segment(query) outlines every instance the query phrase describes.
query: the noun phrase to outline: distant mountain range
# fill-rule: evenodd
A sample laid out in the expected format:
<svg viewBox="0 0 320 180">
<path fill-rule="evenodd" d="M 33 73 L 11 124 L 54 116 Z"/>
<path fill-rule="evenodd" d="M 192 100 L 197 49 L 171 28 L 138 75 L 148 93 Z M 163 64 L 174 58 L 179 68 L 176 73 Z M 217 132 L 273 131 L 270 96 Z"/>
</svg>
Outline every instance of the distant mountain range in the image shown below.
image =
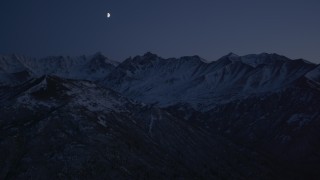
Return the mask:
<svg viewBox="0 0 320 180">
<path fill-rule="evenodd" d="M 108 59 L 100 53 L 97 53 L 89 57 L 83 56 L 73 58 L 60 56 L 43 58 L 39 59 L 26 57 L 22 56 L 13 55 L 5 56 L 0 56 L 0 71 L 1 75 L 0 84 L 5 85 L 19 84 L 20 83 L 31 78 L 38 77 L 45 75 L 54 75 L 59 76 L 65 78 L 80 79 L 93 80 L 99 80 L 99 78 L 103 78 L 106 74 L 110 73 L 119 63 Z"/>
<path fill-rule="evenodd" d="M 265 53 L 240 56 L 231 53 L 215 61 L 209 62 L 197 56 L 165 59 L 149 52 L 141 56 L 129 58 L 120 63 L 112 61 L 100 53 L 91 56 L 69 57 L 56 56 L 39 59 L 13 55 L 0 57 L 0 179 L 7 179 L 85 179 L 289 179 L 316 179 L 320 177 L 320 66 L 302 59 L 292 60 L 282 55 Z"/>
</svg>

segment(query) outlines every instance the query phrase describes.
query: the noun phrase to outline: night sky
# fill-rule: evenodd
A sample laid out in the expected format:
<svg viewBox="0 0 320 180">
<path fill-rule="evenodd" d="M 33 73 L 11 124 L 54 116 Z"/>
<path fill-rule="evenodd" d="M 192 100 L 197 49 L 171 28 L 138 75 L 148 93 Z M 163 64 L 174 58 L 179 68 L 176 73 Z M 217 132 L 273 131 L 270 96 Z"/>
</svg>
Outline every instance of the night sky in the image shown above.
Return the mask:
<svg viewBox="0 0 320 180">
<path fill-rule="evenodd" d="M 0 54 L 15 53 L 39 57 L 51 55 L 88 55 L 100 51 L 111 59 L 121 61 L 128 57 L 143 54 L 148 51 L 156 53 L 163 57 L 176 57 L 196 54 L 208 60 L 214 60 L 230 52 L 241 55 L 266 52 L 282 54 L 292 58 L 303 58 L 320 64 L 320 0 L 314 0 L 0 0 Z M 107 19 L 107 12 L 111 12 L 111 18 Z"/>
</svg>

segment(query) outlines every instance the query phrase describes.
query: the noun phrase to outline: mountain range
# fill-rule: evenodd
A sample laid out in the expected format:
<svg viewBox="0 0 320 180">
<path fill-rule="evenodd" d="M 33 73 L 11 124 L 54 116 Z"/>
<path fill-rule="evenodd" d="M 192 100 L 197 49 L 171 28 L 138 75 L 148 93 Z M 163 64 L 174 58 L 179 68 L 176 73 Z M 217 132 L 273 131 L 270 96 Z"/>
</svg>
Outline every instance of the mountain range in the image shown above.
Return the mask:
<svg viewBox="0 0 320 180">
<path fill-rule="evenodd" d="M 302 59 L 293 60 L 281 55 L 264 53 L 241 56 L 231 53 L 215 61 L 209 62 L 198 56 L 190 56 L 166 59 L 149 52 L 141 56 L 130 57 L 122 62 L 112 61 L 99 52 L 91 56 L 69 57 L 58 56 L 39 59 L 15 55 L 0 55 L 0 179 L 80 179 L 316 179 L 320 177 L 320 66 Z"/>
</svg>

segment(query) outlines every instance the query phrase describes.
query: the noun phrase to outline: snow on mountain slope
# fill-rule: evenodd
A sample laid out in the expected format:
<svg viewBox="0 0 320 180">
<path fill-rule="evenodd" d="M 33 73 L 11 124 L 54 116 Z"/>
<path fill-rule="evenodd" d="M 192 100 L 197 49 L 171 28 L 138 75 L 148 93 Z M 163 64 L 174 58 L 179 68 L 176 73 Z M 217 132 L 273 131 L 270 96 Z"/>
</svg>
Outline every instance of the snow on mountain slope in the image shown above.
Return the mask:
<svg viewBox="0 0 320 180">
<path fill-rule="evenodd" d="M 139 179 L 143 177 L 147 179 L 166 179 L 170 177 L 179 177 L 186 179 L 193 177 L 197 179 L 216 179 L 220 178 L 243 179 L 247 177 L 262 179 L 276 176 L 268 174 L 272 167 L 264 163 L 268 161 L 261 155 L 249 149 L 243 148 L 221 137 L 210 137 L 202 131 L 173 116 L 164 110 L 134 102 L 109 89 L 103 88 L 91 81 L 69 80 L 53 76 L 45 76 L 29 81 L 12 89 L 8 95 L 5 103 L 0 105 L 0 168 L 0 176 L 15 179 L 27 179 L 31 177 L 59 179 L 72 178 L 81 179 L 85 177 L 89 179 Z"/>
<path fill-rule="evenodd" d="M 31 78 L 32 77 L 39 77 L 43 75 L 54 75 L 67 78 L 75 79 L 79 79 L 90 80 L 94 81 L 102 79 L 118 65 L 118 63 L 107 58 L 100 53 L 97 53 L 91 56 L 71 57 L 68 56 L 66 57 L 61 56 L 49 57 L 38 59 L 14 55 L 8 56 L 0 56 L 0 84 L 5 85 L 15 85 Z M 16 76 L 19 76 L 21 81 L 15 80 Z M 28 77 L 22 73 L 29 73 Z"/>
<path fill-rule="evenodd" d="M 75 108 L 86 107 L 89 111 L 94 112 L 100 111 L 101 112 L 112 112 L 110 111 L 119 112 L 127 112 L 125 105 L 129 103 L 135 104 L 111 90 L 104 89 L 89 81 L 74 81 L 62 79 L 58 77 L 54 76 L 43 76 L 37 79 L 33 79 L 25 83 L 16 87 L 7 94 L 7 103 L 10 99 L 10 97 L 14 97 L 18 103 L 20 107 L 18 108 L 36 109 L 42 107 L 51 107 L 57 105 L 56 102 L 63 101 L 68 101 L 70 108 Z"/>
<path fill-rule="evenodd" d="M 148 102 L 152 101 L 153 95 L 158 95 L 158 98 L 162 98 L 165 100 L 164 96 L 168 93 L 173 94 L 179 94 L 183 85 L 186 89 L 193 84 L 184 84 L 184 82 L 189 81 L 191 76 L 205 68 L 204 63 L 200 58 L 196 56 L 192 57 L 183 57 L 179 59 L 163 59 L 151 53 L 148 53 L 143 56 L 138 56 L 132 59 L 128 59 L 122 63 L 110 74 L 105 81 L 106 84 L 111 84 L 116 86 L 115 90 L 119 90 L 127 95 L 138 96 L 144 96 L 151 99 Z M 167 91 L 170 89 L 166 89 L 166 85 L 177 87 L 178 88 L 171 88 L 172 91 Z"/>
<path fill-rule="evenodd" d="M 33 59 L 27 57 L 14 55 L 10 55 L 12 56 L 0 56 L 0 86 L 15 85 L 16 85 L 24 81 L 29 79 L 33 74 L 31 70 L 27 67 L 25 66 L 23 62 L 27 60 L 29 61 Z"/>
<path fill-rule="evenodd" d="M 257 67 L 259 65 L 268 65 L 281 62 L 283 63 L 284 62 L 290 60 L 289 58 L 276 54 L 260 53 L 262 54 L 251 54 L 243 56 L 241 56 L 233 55 L 235 56 L 231 59 L 234 61 L 240 61 L 253 67 Z"/>
<path fill-rule="evenodd" d="M 22 56 L 15 55 L 12 55 L 8 56 L 0 56 L 0 66 L 2 70 L 3 71 L 9 73 L 14 73 L 23 71 L 28 69 L 24 64 L 25 61 L 31 61 L 31 58 L 26 57 Z"/>
<path fill-rule="evenodd" d="M 316 68 L 306 74 L 305 77 L 314 82 L 320 85 L 320 67 L 319 64 Z"/>
<path fill-rule="evenodd" d="M 155 103 L 161 106 L 166 106 L 178 103 L 188 103 L 197 108 L 205 108 L 217 103 L 227 102 L 234 99 L 268 92 L 283 88 L 291 84 L 316 66 L 316 65 L 300 60 L 291 60 L 283 56 L 275 54 L 269 54 L 249 55 L 241 57 L 231 53 L 214 62 L 206 63 L 196 56 L 190 57 L 184 57 L 177 59 L 164 59 L 152 53 L 148 53 L 143 56 L 128 59 L 122 63 L 109 74 L 103 83 L 107 86 L 126 95 L 131 98 L 151 104 Z"/>
<path fill-rule="evenodd" d="M 41 76 L 46 74 L 50 75 L 54 75 L 62 77 L 74 79 L 97 80 L 106 76 L 117 64 L 117 63 L 107 58 L 100 53 L 96 53 L 95 55 L 87 57 L 86 56 L 74 57 L 66 57 L 60 56 L 54 57 L 50 57 L 39 59 L 34 60 L 36 61 L 26 61 L 25 64 L 37 74 Z"/>
</svg>

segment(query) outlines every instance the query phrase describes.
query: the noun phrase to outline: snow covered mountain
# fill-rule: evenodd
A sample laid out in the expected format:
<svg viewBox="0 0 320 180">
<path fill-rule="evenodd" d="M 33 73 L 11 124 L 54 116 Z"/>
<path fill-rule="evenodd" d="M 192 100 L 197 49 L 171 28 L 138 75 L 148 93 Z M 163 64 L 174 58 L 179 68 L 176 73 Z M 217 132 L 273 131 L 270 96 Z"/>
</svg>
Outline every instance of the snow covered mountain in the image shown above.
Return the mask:
<svg viewBox="0 0 320 180">
<path fill-rule="evenodd" d="M 249 55 L 241 57 L 231 53 L 213 62 L 207 63 L 197 56 L 189 57 L 184 57 L 177 59 L 164 59 L 154 54 L 148 53 L 143 56 L 139 56 L 128 59 L 115 68 L 106 78 L 104 84 L 129 97 L 145 103 L 156 104 L 162 107 L 182 103 L 186 103 L 197 109 L 207 110 L 219 103 L 225 103 L 235 99 L 239 99 L 250 96 L 268 93 L 274 91 L 290 86 L 294 82 L 316 67 L 316 65 L 303 60 L 291 60 L 283 56 L 275 54 L 269 54 Z"/>
<path fill-rule="evenodd" d="M 91 80 L 93 81 L 102 79 L 118 65 L 118 62 L 110 60 L 104 56 L 100 53 L 97 53 L 91 56 L 69 57 L 58 56 L 42 58 L 38 59 L 21 56 L 14 55 L 0 56 L 0 85 L 16 85 L 34 77 L 39 77 L 43 75 L 54 75 L 67 78 L 78 79 Z"/>
<path fill-rule="evenodd" d="M 122 64 L 111 61 L 100 53 L 87 57 L 52 57 L 37 59 L 14 55 L 0 56 L 0 179 L 45 179 L 50 176 L 54 179 L 233 179 L 317 179 L 320 175 L 320 132 L 320 66 L 301 59 L 293 60 L 277 54 L 263 54 L 240 56 L 231 53 L 213 62 L 208 62 L 198 56 L 189 56 L 165 59 L 151 53 L 126 59 Z"/>
</svg>

